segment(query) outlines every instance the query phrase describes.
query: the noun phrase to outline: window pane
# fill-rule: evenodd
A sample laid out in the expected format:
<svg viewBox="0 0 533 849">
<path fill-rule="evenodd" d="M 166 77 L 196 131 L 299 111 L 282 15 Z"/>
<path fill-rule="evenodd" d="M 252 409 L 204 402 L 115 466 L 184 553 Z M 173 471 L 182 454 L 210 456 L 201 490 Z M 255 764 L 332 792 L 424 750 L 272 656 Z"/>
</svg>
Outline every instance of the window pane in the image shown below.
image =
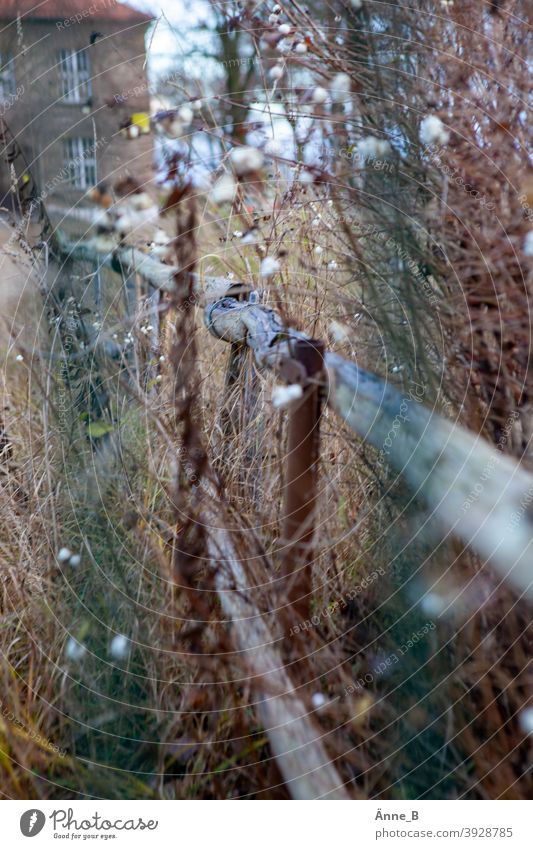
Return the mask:
<svg viewBox="0 0 533 849">
<path fill-rule="evenodd" d="M 96 182 L 96 161 L 94 145 L 94 141 L 89 138 L 70 138 L 65 140 L 65 153 L 67 160 L 67 165 L 69 176 L 69 181 L 72 186 L 81 189 L 86 189 L 94 186 Z"/>
<path fill-rule="evenodd" d="M 59 51 L 59 71 L 61 79 L 63 99 L 68 102 L 75 103 L 83 103 L 87 101 L 91 93 L 91 87 L 89 65 L 89 59 L 85 49 L 79 51 L 67 49 L 63 49 Z"/>
<path fill-rule="evenodd" d="M 15 94 L 16 88 L 14 66 L 14 61 L 11 53 L 7 52 L 0 52 L 0 101 L 4 101 L 11 95 Z"/>
</svg>

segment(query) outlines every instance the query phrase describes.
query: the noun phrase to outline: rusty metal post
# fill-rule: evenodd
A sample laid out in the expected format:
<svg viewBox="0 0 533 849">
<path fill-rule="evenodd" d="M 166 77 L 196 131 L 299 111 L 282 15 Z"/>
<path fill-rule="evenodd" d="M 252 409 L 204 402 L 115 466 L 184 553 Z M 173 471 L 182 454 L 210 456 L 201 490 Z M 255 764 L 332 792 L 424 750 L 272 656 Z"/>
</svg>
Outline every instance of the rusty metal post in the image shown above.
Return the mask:
<svg viewBox="0 0 533 849">
<path fill-rule="evenodd" d="M 309 616 L 312 588 L 311 565 L 313 561 L 312 544 L 316 504 L 319 450 L 319 429 L 321 410 L 321 375 L 323 371 L 324 342 L 318 340 L 297 340 L 291 348 L 292 358 L 303 366 L 304 380 L 304 395 L 302 401 L 290 410 L 288 424 L 288 441 L 281 538 L 282 572 L 285 578 L 288 599 L 302 619 Z"/>
</svg>

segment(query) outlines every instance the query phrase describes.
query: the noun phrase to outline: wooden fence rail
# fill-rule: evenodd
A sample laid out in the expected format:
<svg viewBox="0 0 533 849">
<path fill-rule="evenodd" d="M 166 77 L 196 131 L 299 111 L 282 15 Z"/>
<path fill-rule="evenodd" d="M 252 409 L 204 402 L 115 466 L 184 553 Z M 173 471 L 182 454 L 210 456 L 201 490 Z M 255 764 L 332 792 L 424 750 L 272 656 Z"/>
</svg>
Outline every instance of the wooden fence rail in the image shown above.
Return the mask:
<svg viewBox="0 0 533 849">
<path fill-rule="evenodd" d="M 448 420 L 422 404 L 423 392 L 416 386 L 404 394 L 379 377 L 332 353 L 325 353 L 327 402 L 365 442 L 375 447 L 425 501 L 445 532 L 452 532 L 492 565 L 521 592 L 533 597 L 533 475 L 481 437 Z M 198 295 L 212 298 L 205 307 L 205 324 L 212 334 L 228 342 L 245 342 L 252 350 L 258 366 L 275 370 L 289 382 L 297 382 L 297 375 L 291 370 L 293 342 L 309 338 L 284 324 L 279 316 L 267 307 L 220 296 L 229 285 L 225 278 L 209 278 L 205 283 L 197 282 Z M 134 249 L 122 248 L 115 257 L 108 255 L 100 260 L 110 265 L 118 259 L 130 273 L 134 269 L 152 286 L 169 292 L 172 288 L 175 270 Z M 75 258 L 96 258 L 96 249 L 88 242 L 62 246 L 62 252 Z"/>
<path fill-rule="evenodd" d="M 406 394 L 334 353 L 321 353 L 323 367 L 319 378 L 327 404 L 367 443 L 375 447 L 429 506 L 444 532 L 453 532 L 488 561 L 521 592 L 532 594 L 533 516 L 533 476 L 481 438 L 423 406 L 423 388 L 415 385 Z M 215 497 L 206 496 L 201 520 L 208 526 L 209 556 L 216 568 L 216 587 L 222 608 L 232 624 L 231 630 L 238 655 L 257 696 L 259 712 L 281 773 L 294 799 L 346 799 L 350 797 L 334 765 L 329 761 L 320 729 L 291 679 L 276 645 L 281 635 L 256 604 L 253 588 L 262 578 L 249 573 L 239 556 L 240 540 L 230 531 Z M 222 295 L 230 283 L 221 277 L 195 281 L 198 301 L 208 293 L 203 317 L 210 334 L 229 343 L 244 343 L 251 349 L 258 367 L 273 370 L 284 382 L 306 386 L 303 402 L 310 388 L 310 376 L 296 350 L 314 340 L 286 325 L 275 311 L 263 305 Z M 139 273 L 154 288 L 172 292 L 175 270 L 131 248 L 124 248 L 110 256 L 97 259 L 127 274 Z M 62 252 L 73 258 L 96 259 L 94 247 L 87 243 L 62 247 Z M 265 572 L 272 575 L 272 566 L 263 554 Z M 309 535 L 309 525 L 305 527 L 302 535 Z"/>
<path fill-rule="evenodd" d="M 325 388 L 327 403 L 366 442 L 380 451 L 387 462 L 403 476 L 417 495 L 422 496 L 443 530 L 455 534 L 483 558 L 491 562 L 505 580 L 509 580 L 521 592 L 533 597 L 533 476 L 513 460 L 479 436 L 448 420 L 422 404 L 423 388 L 416 385 L 404 394 L 380 378 L 361 369 L 354 363 L 332 353 L 326 353 L 324 358 L 326 375 Z M 241 302 L 229 296 L 208 303 L 204 314 L 205 324 L 213 335 L 228 342 L 244 342 L 252 349 L 258 367 L 271 369 L 290 383 L 297 383 L 303 378 L 293 355 L 294 344 L 306 337 L 301 333 L 285 326 L 275 311 L 261 304 Z"/>
<path fill-rule="evenodd" d="M 285 666 L 280 647 L 283 636 L 273 617 L 259 608 L 254 587 L 263 585 L 272 578 L 274 567 L 256 540 L 250 541 L 249 529 L 235 527 L 234 517 L 227 517 L 210 479 L 216 479 L 213 470 L 209 468 L 209 475 L 201 481 L 202 505 L 199 516 L 207 531 L 208 554 L 215 571 L 215 586 L 221 607 L 228 619 L 232 640 L 236 650 L 235 663 L 239 664 L 255 695 L 258 715 L 269 739 L 270 747 L 284 781 L 293 799 L 314 799 L 347 800 L 350 796 L 339 773 L 329 758 L 322 731 L 303 692 L 294 684 L 289 670 Z M 93 262 L 121 271 L 123 275 L 140 274 L 153 289 L 171 292 L 174 286 L 175 268 L 164 265 L 139 251 L 124 247 L 112 254 L 101 255 L 92 242 L 69 243 L 58 234 L 59 258 Z M 228 279 L 211 277 L 207 286 L 211 293 L 224 293 L 228 287 Z M 253 557 L 244 565 L 241 554 L 244 542 L 249 546 L 254 545 Z M 205 292 L 205 280 L 197 280 L 195 299 Z"/>
<path fill-rule="evenodd" d="M 275 614 L 268 615 L 258 609 L 254 588 L 271 579 L 274 569 L 266 556 L 258 547 L 254 549 L 254 556 L 243 562 L 242 553 L 243 533 L 249 546 L 250 529 L 228 530 L 234 521 L 223 516 L 215 492 L 210 492 L 204 481 L 204 507 L 201 512 L 202 520 L 208 529 L 207 542 L 209 558 L 216 565 L 215 584 L 221 606 L 231 625 L 231 634 L 242 665 L 256 698 L 259 718 L 268 736 L 271 749 L 282 776 L 293 799 L 318 799 L 339 800 L 351 798 L 336 768 L 330 761 L 324 743 L 325 734 L 315 720 L 303 693 L 296 688 L 284 663 L 279 647 L 282 635 L 276 624 Z"/>
</svg>

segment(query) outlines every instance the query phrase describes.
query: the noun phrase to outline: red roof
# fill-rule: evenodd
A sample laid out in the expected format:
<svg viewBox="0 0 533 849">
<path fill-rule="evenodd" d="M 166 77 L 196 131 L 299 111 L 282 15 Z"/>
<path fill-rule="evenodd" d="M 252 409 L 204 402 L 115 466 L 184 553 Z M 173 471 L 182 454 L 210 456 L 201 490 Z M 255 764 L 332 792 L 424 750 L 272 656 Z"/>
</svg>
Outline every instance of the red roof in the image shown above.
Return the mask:
<svg viewBox="0 0 533 849">
<path fill-rule="evenodd" d="M 103 20 L 127 23 L 147 23 L 153 20 L 153 15 L 143 12 L 123 3 L 119 3 L 114 0 L 63 0 L 0 0 L 0 19 L 16 19 L 18 15 L 27 19 L 78 20 L 78 15 L 80 21 Z"/>
</svg>

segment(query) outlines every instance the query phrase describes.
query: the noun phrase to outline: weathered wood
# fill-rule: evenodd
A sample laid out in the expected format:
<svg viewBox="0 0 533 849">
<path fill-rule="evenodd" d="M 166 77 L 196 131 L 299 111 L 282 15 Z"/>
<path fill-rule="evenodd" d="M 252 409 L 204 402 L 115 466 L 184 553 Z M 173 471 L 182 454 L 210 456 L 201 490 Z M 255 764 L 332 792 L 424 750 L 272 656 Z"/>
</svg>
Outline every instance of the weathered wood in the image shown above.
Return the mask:
<svg viewBox="0 0 533 849">
<path fill-rule="evenodd" d="M 265 576 L 274 572 L 265 555 L 247 559 L 245 564 L 239 556 L 233 537 L 235 533 L 220 525 L 220 513 L 213 505 L 218 501 L 207 492 L 201 518 L 210 528 L 207 536 L 209 558 L 217 566 L 215 584 L 223 611 L 231 622 L 233 640 L 239 652 L 239 660 L 246 669 L 258 699 L 258 712 L 280 771 L 293 799 L 321 799 L 338 800 L 350 798 L 340 776 L 328 757 L 323 741 L 324 734 L 316 724 L 302 698 L 296 691 L 277 648 L 281 636 L 268 620 L 268 615 L 259 611 L 254 600 L 254 587 L 265 581 Z M 258 574 L 258 560 L 263 564 L 262 574 Z"/>
<path fill-rule="evenodd" d="M 533 553 L 533 476 L 480 437 L 422 406 L 423 388 L 415 386 L 405 394 L 336 354 L 326 353 L 325 362 L 327 380 L 326 395 L 328 403 L 363 440 L 375 447 L 426 501 L 444 530 L 454 533 L 486 559 L 521 592 L 533 595 L 530 559 Z M 277 636 L 253 601 L 255 584 L 240 560 L 230 532 L 218 526 L 213 512 L 209 514 L 209 556 L 217 565 L 216 588 L 224 611 L 231 620 L 235 643 L 260 695 L 260 714 L 282 774 L 294 798 L 348 798 L 348 794 L 327 755 L 320 734 L 299 697 L 275 647 Z M 295 340 L 309 337 L 285 326 L 275 311 L 255 303 L 246 303 L 227 296 L 209 301 L 203 314 L 210 333 L 231 343 L 244 343 L 252 349 L 257 366 L 274 370 L 290 383 L 304 379 L 292 354 Z M 169 292 L 174 284 L 174 270 L 131 248 L 119 249 L 120 262 L 143 276 L 153 286 Z M 208 279 L 212 299 L 229 287 L 226 279 Z M 195 289 L 205 295 L 205 288 L 198 279 Z M 112 266 L 112 255 L 104 261 Z"/>
<path fill-rule="evenodd" d="M 424 389 L 416 384 L 405 394 L 380 378 L 335 354 L 327 353 L 325 359 L 327 378 L 327 402 L 365 442 L 375 447 L 392 467 L 401 473 L 417 494 L 423 497 L 443 530 L 454 533 L 483 558 L 490 561 L 504 579 L 509 581 L 521 592 L 533 597 L 533 475 L 478 435 L 424 407 L 422 403 Z M 258 366 L 273 369 L 293 383 L 298 381 L 297 368 L 291 376 L 291 346 L 294 340 L 302 338 L 303 334 L 284 326 L 279 316 L 271 309 L 225 297 L 208 305 L 205 310 L 205 323 L 212 334 L 229 342 L 244 341 L 252 349 Z"/>
<path fill-rule="evenodd" d="M 311 616 L 313 544 L 316 516 L 320 443 L 320 425 L 322 401 L 320 384 L 323 378 L 324 362 L 324 343 L 320 340 L 305 342 L 298 340 L 295 344 L 294 359 L 304 367 L 308 380 L 303 396 L 297 404 L 293 404 L 288 412 L 287 433 L 287 445 L 283 486 L 283 500 L 281 534 L 278 544 L 278 550 L 281 557 L 281 572 L 285 578 L 285 590 L 287 599 L 292 605 L 300 620 L 304 621 Z"/>
<path fill-rule="evenodd" d="M 126 245 L 118 246 L 112 251 L 102 251 L 97 240 L 89 239 L 84 241 L 70 242 L 58 229 L 55 233 L 56 247 L 61 257 L 66 260 L 89 261 L 116 271 L 120 269 L 125 277 L 133 276 L 138 273 L 153 288 L 170 293 L 175 290 L 175 276 L 178 270 L 175 266 L 167 265 L 147 253 Z M 226 278 L 209 276 L 205 277 L 195 275 L 194 288 L 196 297 L 220 297 L 231 285 L 231 281 Z"/>
</svg>

